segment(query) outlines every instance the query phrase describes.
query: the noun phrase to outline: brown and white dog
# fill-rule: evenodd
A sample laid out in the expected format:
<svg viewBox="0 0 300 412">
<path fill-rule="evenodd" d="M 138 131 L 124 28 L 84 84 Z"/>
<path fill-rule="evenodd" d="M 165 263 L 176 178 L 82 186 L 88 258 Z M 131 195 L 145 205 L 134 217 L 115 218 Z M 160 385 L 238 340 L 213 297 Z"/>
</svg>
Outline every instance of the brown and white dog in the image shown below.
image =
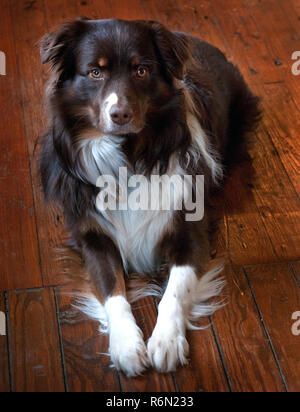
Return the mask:
<svg viewBox="0 0 300 412">
<path fill-rule="evenodd" d="M 209 217 L 207 211 L 202 220 L 194 222 L 185 220 L 184 210 L 175 209 L 176 197 L 170 210 L 124 210 L 104 211 L 97 206 L 97 197 L 101 190 L 97 185 L 98 176 L 109 175 L 117 177 L 120 168 L 126 167 L 129 175 L 140 175 L 149 180 L 152 175 L 183 176 L 205 175 L 205 195 L 222 182 L 224 169 L 237 149 L 255 125 L 259 114 L 258 100 L 249 90 L 238 69 L 228 62 L 222 52 L 205 42 L 184 33 L 172 32 L 157 22 L 148 21 L 98 20 L 79 19 L 64 24 L 43 38 L 41 44 L 42 63 L 51 63 L 52 73 L 46 92 L 50 122 L 44 136 L 41 163 L 41 178 L 46 199 L 57 202 L 63 209 L 74 249 L 82 256 L 86 268 L 85 282 L 90 288 L 82 309 L 102 325 L 100 329 L 109 333 L 111 359 L 113 364 L 129 376 L 140 374 L 150 364 L 162 372 L 174 370 L 178 364 L 186 364 L 189 349 L 185 334 L 193 319 L 211 314 L 215 309 L 214 304 L 204 304 L 208 299 L 219 294 L 224 284 L 218 278 L 221 267 L 210 268 L 209 237 Z M 157 323 L 146 348 L 141 331 L 135 322 L 127 296 L 124 277 L 133 273 L 159 275 L 162 266 L 167 269 L 168 280 L 159 306 Z M 82 285 L 82 294 L 87 295 L 86 286 Z M 136 291 L 135 298 L 144 295 L 140 291 Z M 148 286 L 143 293 L 152 293 Z M 193 180 L 193 194 L 197 191 Z"/>
</svg>

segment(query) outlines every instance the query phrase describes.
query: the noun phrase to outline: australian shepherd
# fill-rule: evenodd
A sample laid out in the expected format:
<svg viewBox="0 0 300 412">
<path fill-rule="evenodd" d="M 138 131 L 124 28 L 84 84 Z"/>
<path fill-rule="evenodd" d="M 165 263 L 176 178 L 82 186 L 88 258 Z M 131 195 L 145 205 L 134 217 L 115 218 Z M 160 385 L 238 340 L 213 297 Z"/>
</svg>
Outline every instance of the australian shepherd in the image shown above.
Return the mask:
<svg viewBox="0 0 300 412">
<path fill-rule="evenodd" d="M 238 69 L 226 59 L 223 53 L 210 44 L 184 33 L 171 31 L 158 22 L 150 21 L 96 20 L 82 18 L 63 24 L 41 40 L 41 63 L 50 63 L 51 75 L 46 91 L 49 124 L 44 134 L 40 167 L 42 183 L 46 199 L 58 203 L 62 208 L 71 237 L 70 244 L 81 257 L 85 267 L 84 284 L 78 289 L 85 298 L 81 305 L 84 312 L 101 323 L 100 329 L 109 334 L 109 351 L 113 365 L 130 376 L 140 375 L 150 364 L 160 372 L 174 371 L 177 365 L 187 363 L 189 347 L 185 334 L 195 318 L 211 314 L 217 307 L 209 299 L 220 294 L 223 284 L 219 277 L 221 266 L 212 264 L 210 257 L 209 213 L 206 209 L 200 219 L 187 218 L 189 209 L 185 206 L 177 207 L 184 197 L 194 204 L 196 199 L 208 198 L 214 188 L 222 184 L 224 172 L 237 149 L 245 140 L 246 134 L 253 130 L 259 114 L 258 99 L 251 93 Z M 165 278 L 158 310 L 157 323 L 147 345 L 132 313 L 125 279 L 134 273 L 142 278 Z M 130 186 L 126 198 L 121 192 L 133 176 L 138 176 L 140 184 L 153 183 L 153 178 L 190 176 L 189 184 L 183 183 L 183 190 L 173 189 L 165 197 L 170 200 L 168 209 L 159 203 L 163 191 L 143 190 L 141 197 L 150 193 L 149 199 L 145 202 L 159 207 L 130 207 L 128 194 L 134 190 Z M 102 207 L 111 193 L 101 197 L 105 188 L 99 182 L 103 176 L 114 178 L 116 209 Z M 136 289 L 130 297 L 134 299 L 159 291 L 148 284 L 144 289 Z M 197 187 L 196 176 L 204 176 L 204 187 Z M 120 182 L 120 170 L 127 172 Z"/>
</svg>

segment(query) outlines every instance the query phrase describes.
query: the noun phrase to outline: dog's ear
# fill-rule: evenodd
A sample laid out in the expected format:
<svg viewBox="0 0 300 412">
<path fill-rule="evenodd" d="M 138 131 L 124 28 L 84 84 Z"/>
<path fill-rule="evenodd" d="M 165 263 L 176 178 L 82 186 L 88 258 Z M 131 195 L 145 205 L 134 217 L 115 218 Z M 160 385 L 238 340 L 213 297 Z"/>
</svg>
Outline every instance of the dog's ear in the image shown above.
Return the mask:
<svg viewBox="0 0 300 412">
<path fill-rule="evenodd" d="M 87 18 L 78 18 L 78 19 L 66 22 L 57 27 L 53 32 L 47 34 L 41 39 L 40 44 L 40 51 L 41 61 L 43 64 L 51 62 L 54 67 L 59 64 L 63 57 L 65 53 L 68 49 L 71 50 L 75 46 L 74 43 L 83 34 L 86 29 L 86 24 Z"/>
<path fill-rule="evenodd" d="M 150 28 L 155 44 L 158 53 L 160 57 L 164 64 L 167 74 L 176 78 L 182 80 L 184 75 L 184 69 L 185 63 L 189 57 L 190 53 L 189 48 L 189 44 L 187 38 L 183 35 L 179 33 L 173 32 L 169 30 L 162 24 L 154 21 L 143 21 L 143 24 L 145 24 Z"/>
</svg>

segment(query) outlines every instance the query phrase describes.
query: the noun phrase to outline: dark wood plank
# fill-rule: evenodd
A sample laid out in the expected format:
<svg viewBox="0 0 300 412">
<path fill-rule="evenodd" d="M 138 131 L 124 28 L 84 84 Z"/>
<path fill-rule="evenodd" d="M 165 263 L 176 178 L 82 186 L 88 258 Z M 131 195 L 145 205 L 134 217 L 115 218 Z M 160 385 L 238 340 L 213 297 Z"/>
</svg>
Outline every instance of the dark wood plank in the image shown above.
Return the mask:
<svg viewBox="0 0 300 412">
<path fill-rule="evenodd" d="M 59 317 L 65 361 L 68 390 L 71 392 L 120 392 L 121 390 L 118 374 L 115 370 L 110 367 L 110 360 L 107 355 L 108 347 L 108 337 L 100 334 L 98 330 L 99 326 L 96 322 L 89 320 L 71 305 L 76 303 L 72 297 L 66 294 L 66 290 L 58 288 L 57 293 L 59 313 Z"/>
<path fill-rule="evenodd" d="M 48 31 L 44 11 L 43 0 L 38 0 L 34 2 L 29 2 L 25 0 L 21 0 L 11 5 L 13 17 L 13 26 L 16 45 L 16 52 L 18 57 L 17 64 L 22 94 L 22 99 L 24 111 L 24 120 L 28 145 L 29 157 L 33 183 L 39 242 L 44 285 L 54 285 L 62 282 L 61 274 L 63 269 L 56 257 L 54 250 L 63 243 L 64 233 L 64 225 L 60 210 L 54 207 L 50 207 L 45 204 L 41 188 L 38 165 L 38 161 L 41 147 L 36 145 L 38 137 L 42 132 L 46 125 L 45 108 L 43 104 L 43 95 L 45 83 L 48 75 L 48 69 L 42 67 L 40 60 L 37 43 L 42 36 Z"/>
<path fill-rule="evenodd" d="M 1 318 L 0 323 L 1 330 L 0 331 L 0 391 L 1 393 L 10 391 L 9 372 L 9 363 L 7 343 L 7 334 L 6 325 L 7 324 L 3 325 L 3 320 L 5 316 L 5 304 L 4 293 L 0 292 L 0 314 Z M 5 326 L 5 330 L 1 329 Z"/>
<path fill-rule="evenodd" d="M 28 159 L 27 148 L 23 125 L 23 118 L 18 75 L 16 65 L 15 47 L 12 30 L 12 21 L 9 8 L 10 2 L 5 0 L 0 5 L 1 24 L 0 31 L 0 49 L 6 53 L 7 65 L 7 76 L 0 76 L 0 108 L 2 115 L 0 126 L 0 191 L 1 195 L 0 214 L 0 240 L 1 250 L 0 263 L 1 267 L 0 290 L 41 286 L 42 280 L 39 262 L 35 215 L 31 185 L 31 177 L 28 168 Z"/>
<path fill-rule="evenodd" d="M 274 264 L 272 265 L 253 266 L 245 268 L 252 283 L 256 298 L 260 308 L 262 316 L 268 330 L 273 345 L 289 391 L 294 392 L 299 392 L 300 388 L 300 377 L 299 373 L 300 367 L 299 336 L 293 335 L 292 330 L 292 314 L 300 309 L 300 290 L 297 284 L 289 264 Z"/>
<path fill-rule="evenodd" d="M 110 0 L 111 10 L 111 12 L 114 18 L 118 18 L 130 20 L 139 19 L 143 20 L 145 19 L 149 19 L 147 12 L 145 12 L 144 4 L 144 0 L 129 0 L 125 2 L 120 2 L 117 0 Z"/>
<path fill-rule="evenodd" d="M 207 329 L 196 331 L 188 331 L 187 338 L 190 345 L 190 361 L 188 366 L 180 368 L 175 372 L 176 381 L 179 391 L 184 392 L 228 392 L 230 388 L 228 384 L 221 359 L 218 350 L 213 333 L 212 328 L 208 327 Z M 195 323 L 198 326 L 205 326 L 205 327 L 209 325 L 209 319 L 204 319 Z"/>
<path fill-rule="evenodd" d="M 12 379 L 13 391 L 18 392 L 63 392 L 65 389 L 64 385 L 63 372 L 58 329 L 58 323 L 56 315 L 56 309 L 53 289 L 38 289 L 38 290 L 14 292 L 14 291 L 8 293 L 8 300 L 10 327 L 10 350 L 12 362 Z"/>
<path fill-rule="evenodd" d="M 77 5 L 77 7 L 79 15 L 87 16 L 88 17 L 94 19 L 107 19 L 115 17 L 112 12 L 111 6 L 111 2 L 110 1 L 100 2 L 96 0 L 88 0 L 86 1 L 78 0 Z M 119 6 L 122 3 L 118 2 Z"/>
<path fill-rule="evenodd" d="M 232 383 L 233 390 L 237 392 L 279 392 L 284 391 L 284 386 L 281 380 L 280 374 L 277 369 L 275 360 L 267 338 L 262 327 L 258 313 L 247 281 L 241 269 L 228 266 L 225 272 L 225 276 L 228 283 L 228 304 L 214 315 L 213 320 L 215 328 L 224 356 L 225 363 Z"/>
<path fill-rule="evenodd" d="M 48 27 L 51 28 L 65 21 L 70 20 L 76 18 L 80 16 L 78 9 L 78 4 L 77 0 L 67 0 L 69 1 L 61 0 L 43 0 L 44 3 Z"/>
<path fill-rule="evenodd" d="M 171 374 L 160 374 L 149 368 L 142 377 L 133 378 L 129 379 L 122 374 L 121 378 L 123 390 L 127 392 L 175 392 L 175 386 Z M 156 323 L 157 315 L 156 307 L 153 298 L 145 298 L 133 304 L 133 312 L 138 324 L 144 333 L 144 338 L 146 342 L 150 338 Z"/>
</svg>

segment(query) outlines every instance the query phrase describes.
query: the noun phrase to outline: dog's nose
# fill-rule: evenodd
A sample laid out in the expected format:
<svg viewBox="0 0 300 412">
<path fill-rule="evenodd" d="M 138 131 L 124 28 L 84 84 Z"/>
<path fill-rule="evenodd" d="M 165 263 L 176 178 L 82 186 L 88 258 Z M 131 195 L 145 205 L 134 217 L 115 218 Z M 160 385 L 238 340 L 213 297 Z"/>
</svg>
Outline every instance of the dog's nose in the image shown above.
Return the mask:
<svg viewBox="0 0 300 412">
<path fill-rule="evenodd" d="M 112 106 L 109 113 L 113 122 L 117 124 L 122 126 L 127 124 L 131 121 L 133 117 L 133 113 L 131 109 L 127 106 L 122 107 L 122 106 L 121 106 L 116 105 Z"/>
</svg>

